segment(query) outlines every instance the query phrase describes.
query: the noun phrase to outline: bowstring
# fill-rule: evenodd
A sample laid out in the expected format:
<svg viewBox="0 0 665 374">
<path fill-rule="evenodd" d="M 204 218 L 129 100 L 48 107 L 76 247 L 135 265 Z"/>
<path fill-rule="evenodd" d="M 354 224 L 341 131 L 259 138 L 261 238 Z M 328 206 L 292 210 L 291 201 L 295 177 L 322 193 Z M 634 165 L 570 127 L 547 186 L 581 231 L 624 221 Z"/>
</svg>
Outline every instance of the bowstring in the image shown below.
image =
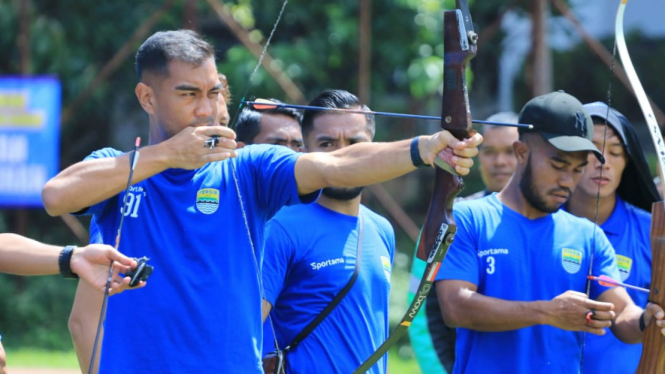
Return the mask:
<svg viewBox="0 0 665 374">
<path fill-rule="evenodd" d="M 87 373 L 92 374 L 94 370 L 98 348 L 100 342 L 102 330 L 105 323 L 108 301 L 112 278 L 113 270 L 113 262 L 109 266 L 109 270 L 106 283 L 101 310 L 95 336 L 91 357 Z M 128 197 L 135 168 L 136 167 L 137 157 L 139 157 L 139 148 L 140 138 L 137 139 L 134 151 L 130 155 L 130 169 L 126 189 L 122 201 L 121 216 L 115 240 L 115 250 L 119 249 L 121 235 L 124 219 L 126 215 L 124 210 L 127 209 Z M 99 351 L 101 352 L 101 347 L 99 347 Z M 101 356 L 100 358 L 100 365 L 101 363 Z"/>
<path fill-rule="evenodd" d="M 262 276 L 261 268 L 257 258 L 258 254 L 255 247 L 252 239 L 252 235 L 241 193 L 235 165 L 235 162 L 230 162 L 231 169 L 243 218 L 244 223 L 248 237 L 256 276 L 258 282 L 261 301 L 261 312 L 263 315 L 263 302 L 265 299 L 265 293 Z M 247 86 L 239 103 L 238 108 L 229 126 L 231 129 L 235 129 L 238 116 L 245 102 L 245 99 L 252 85 L 255 76 L 258 70 L 261 65 L 265 55 L 286 7 L 288 0 L 284 0 L 279 13 L 256 64 L 253 71 L 250 76 Z M 274 337 L 275 348 L 279 350 L 277 339 L 273 322 L 269 312 L 267 320 Z M 275 368 L 277 374 L 281 368 Z"/>
<path fill-rule="evenodd" d="M 253 80 L 259 68 L 262 64 L 263 60 L 271 41 L 280 22 L 286 6 L 289 0 L 284 0 L 281 8 L 276 20 L 263 48 L 258 60 L 250 76 L 249 81 L 247 85 L 240 101 L 237 109 L 230 123 L 229 127 L 235 130 L 238 116 L 244 105 L 248 94 L 253 82 Z"/>
<path fill-rule="evenodd" d="M 613 78 L 614 80 L 614 71 L 616 59 L 617 45 L 616 36 L 615 38 L 610 69 L 610 75 L 607 93 L 607 108 L 604 120 L 603 142 L 602 143 L 601 152 L 604 156 L 606 146 L 608 121 L 612 103 L 611 97 Z M 593 275 L 593 266 L 594 256 L 596 249 L 596 230 L 599 229 L 598 220 L 601 186 L 599 183 L 596 196 L 594 215 L 594 229 L 592 241 L 592 248 L 589 267 L 586 284 L 586 292 L 587 298 L 590 298 L 590 292 L 592 281 L 590 277 Z M 586 330 L 582 336 L 582 351 L 580 363 L 580 372 L 583 372 L 584 362 L 584 354 L 586 339 Z M 603 165 L 601 165 L 599 176 L 602 180 L 603 170 Z M 592 126 L 594 126 L 592 121 Z"/>
</svg>

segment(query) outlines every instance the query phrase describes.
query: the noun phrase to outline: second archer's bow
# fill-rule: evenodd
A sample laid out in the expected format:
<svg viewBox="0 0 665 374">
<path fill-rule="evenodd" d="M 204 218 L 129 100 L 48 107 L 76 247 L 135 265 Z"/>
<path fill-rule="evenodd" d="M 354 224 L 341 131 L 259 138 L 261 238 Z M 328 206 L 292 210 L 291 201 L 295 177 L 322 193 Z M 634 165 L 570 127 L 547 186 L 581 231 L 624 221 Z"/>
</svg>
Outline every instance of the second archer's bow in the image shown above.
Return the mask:
<svg viewBox="0 0 665 374">
<path fill-rule="evenodd" d="M 353 373 L 358 374 L 367 372 L 388 350 L 405 333 L 421 307 L 433 286 L 436 275 L 456 232 L 456 227 L 448 215 L 457 194 L 465 187 L 461 178 L 451 165 L 437 159 L 435 170 L 435 184 L 427 214 L 417 245 L 417 257 L 428 262 L 423 277 L 416 292 L 414 299 L 399 324 L 384 343 L 361 365 Z M 444 12 L 444 58 L 443 91 L 441 128 L 448 131 L 458 139 L 468 138 L 471 134 L 471 121 L 466 80 L 466 67 L 469 60 L 475 56 L 477 49 L 477 35 L 474 31 L 469 9 L 466 0 L 456 0 L 456 10 Z"/>
<path fill-rule="evenodd" d="M 625 70 L 644 116 L 656 150 L 660 173 L 665 172 L 665 146 L 660 129 L 646 95 L 634 68 L 627 49 L 623 29 L 623 17 L 628 0 L 622 0 L 618 9 L 615 24 L 616 41 L 619 54 Z M 652 209 L 651 237 L 652 257 L 652 267 L 651 290 L 648 300 L 661 306 L 665 305 L 665 206 L 663 200 L 653 204 Z M 651 323 L 646 329 L 643 336 L 643 351 L 636 374 L 665 374 L 665 339 L 660 332 L 660 328 L 655 323 Z"/>
</svg>

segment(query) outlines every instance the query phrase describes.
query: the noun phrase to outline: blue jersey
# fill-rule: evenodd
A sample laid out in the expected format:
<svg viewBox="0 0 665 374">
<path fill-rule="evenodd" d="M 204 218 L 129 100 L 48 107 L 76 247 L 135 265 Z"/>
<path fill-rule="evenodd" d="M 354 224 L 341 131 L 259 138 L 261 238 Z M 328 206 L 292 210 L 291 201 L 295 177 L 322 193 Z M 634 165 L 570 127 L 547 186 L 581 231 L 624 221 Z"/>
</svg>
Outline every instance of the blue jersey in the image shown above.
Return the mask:
<svg viewBox="0 0 665 374">
<path fill-rule="evenodd" d="M 585 293 L 592 252 L 593 252 L 593 273 L 614 277 L 618 276 L 613 248 L 601 230 L 588 220 L 576 217 L 562 210 L 537 219 L 529 219 L 505 206 L 494 194 L 478 200 L 455 204 L 454 216 L 458 231 L 436 279 L 441 280 L 464 280 L 477 286 L 477 292 L 483 295 L 511 301 L 549 300 L 569 290 Z M 583 333 L 567 331 L 551 326 L 538 325 L 516 330 L 500 332 L 484 332 L 461 328 L 457 328 L 456 360 L 453 373 L 459 373 L 579 373 Z M 594 299 L 607 289 L 593 281 L 590 297 Z"/>
<path fill-rule="evenodd" d="M 648 289 L 651 284 L 651 255 L 650 234 L 651 214 L 630 204 L 617 197 L 616 207 L 607 221 L 601 226 L 616 252 L 620 281 Z M 590 374 L 594 373 L 615 374 L 634 373 L 638 366 L 642 351 L 642 344 L 626 344 L 617 339 L 608 329 L 603 337 L 587 333 L 584 351 L 583 371 Z M 648 294 L 630 289 L 626 289 L 636 305 L 645 308 L 648 300 Z"/>
<path fill-rule="evenodd" d="M 108 305 L 100 368 L 100 373 L 262 373 L 259 351 L 262 339 L 261 316 L 261 299 L 257 269 L 262 253 L 265 223 L 283 206 L 300 202 L 293 170 L 298 156 L 287 147 L 265 146 L 247 146 L 238 151 L 238 157 L 221 162 L 210 163 L 196 170 L 170 169 L 137 183 L 130 188 L 126 206 L 121 210 L 124 193 L 90 207 L 86 214 L 92 214 L 100 238 L 104 243 L 113 244 L 122 210 L 125 218 L 119 250 L 129 256 L 147 256 L 155 269 L 146 288 L 111 297 Z M 122 152 L 107 148 L 93 153 L 89 158 L 116 157 Z M 248 222 L 255 257 L 245 223 L 244 214 Z M 242 197 L 243 213 L 238 194 Z M 313 200 L 315 194 L 306 198 Z"/>
<path fill-rule="evenodd" d="M 284 208 L 266 226 L 266 256 L 263 266 L 263 275 L 266 298 L 274 307 L 271 315 L 279 345 L 282 349 L 293 341 L 296 335 L 324 309 L 348 282 L 356 265 L 358 237 L 358 218 L 338 213 L 317 204 Z M 391 268 L 394 252 L 394 232 L 387 220 L 361 205 L 360 214 L 363 218 L 363 239 L 358 278 L 348 293 L 337 306 L 306 339 L 287 354 L 288 373 L 351 373 L 386 340 L 388 328 L 388 309 Z M 387 358 L 383 357 L 369 372 L 386 373 Z"/>
</svg>

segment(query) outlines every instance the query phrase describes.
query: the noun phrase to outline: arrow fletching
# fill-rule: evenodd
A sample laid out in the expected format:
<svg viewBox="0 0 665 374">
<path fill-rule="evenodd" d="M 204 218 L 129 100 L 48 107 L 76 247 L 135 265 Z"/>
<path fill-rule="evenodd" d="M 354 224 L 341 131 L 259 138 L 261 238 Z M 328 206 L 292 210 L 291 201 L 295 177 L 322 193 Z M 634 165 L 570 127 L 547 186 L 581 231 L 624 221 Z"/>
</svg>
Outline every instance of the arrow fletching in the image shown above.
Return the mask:
<svg viewBox="0 0 665 374">
<path fill-rule="evenodd" d="M 649 293 L 651 290 L 644 288 L 626 284 L 615 280 L 607 276 L 603 275 L 599 276 L 595 276 L 589 275 L 587 278 L 591 280 L 597 281 L 600 285 L 608 287 L 615 287 L 619 286 L 635 290 L 642 292 Z"/>
</svg>

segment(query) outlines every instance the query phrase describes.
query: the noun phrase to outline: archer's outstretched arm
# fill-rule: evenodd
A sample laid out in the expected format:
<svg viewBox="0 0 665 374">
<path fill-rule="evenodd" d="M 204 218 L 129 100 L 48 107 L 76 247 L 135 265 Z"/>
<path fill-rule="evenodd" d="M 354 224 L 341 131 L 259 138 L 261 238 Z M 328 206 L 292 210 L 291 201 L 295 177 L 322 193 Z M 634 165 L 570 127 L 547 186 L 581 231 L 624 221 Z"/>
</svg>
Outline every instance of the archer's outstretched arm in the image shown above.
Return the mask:
<svg viewBox="0 0 665 374">
<path fill-rule="evenodd" d="M 295 173 L 299 194 L 305 195 L 326 187 L 360 187 L 382 182 L 401 176 L 416 169 L 413 164 L 410 151 L 412 139 L 389 143 L 373 143 L 365 142 L 352 145 L 333 152 L 314 152 L 301 155 L 296 162 Z M 467 140 L 459 141 L 446 131 L 442 131 L 430 136 L 420 136 L 418 144 L 418 152 L 425 164 L 431 165 L 437 156 L 448 147 L 454 148 L 454 155 L 451 161 L 456 164 L 456 171 L 462 175 L 466 175 L 473 164 L 472 158 L 478 154 L 478 146 L 482 141 L 482 135 L 476 134 Z"/>
</svg>

